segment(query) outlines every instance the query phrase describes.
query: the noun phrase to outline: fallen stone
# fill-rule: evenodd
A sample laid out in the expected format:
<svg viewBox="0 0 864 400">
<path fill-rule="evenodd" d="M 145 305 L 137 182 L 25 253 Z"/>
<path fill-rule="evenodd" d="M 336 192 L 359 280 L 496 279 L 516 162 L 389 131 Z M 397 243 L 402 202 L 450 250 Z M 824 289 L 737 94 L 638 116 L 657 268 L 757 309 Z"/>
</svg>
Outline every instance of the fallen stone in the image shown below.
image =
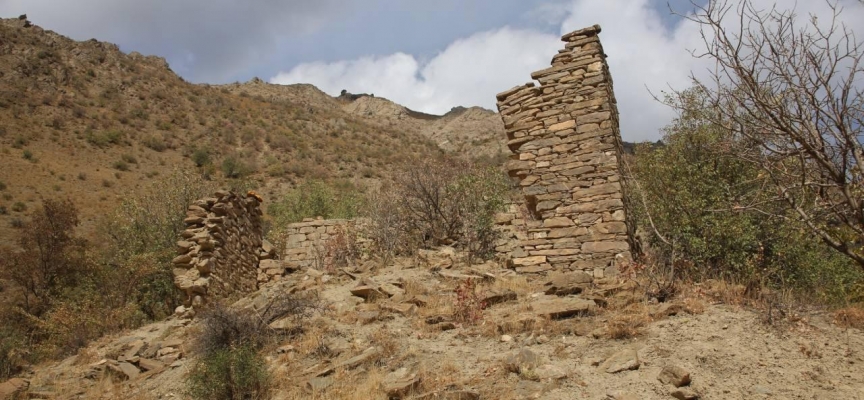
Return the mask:
<svg viewBox="0 0 864 400">
<path fill-rule="evenodd" d="M 678 388 L 689 385 L 691 381 L 689 372 L 681 367 L 668 365 L 664 367 L 658 377 L 658 380 L 663 383 L 668 385 L 672 385 Z"/>
<path fill-rule="evenodd" d="M 506 342 L 511 342 L 513 341 L 513 337 L 509 335 L 503 335 L 500 337 L 500 341 L 503 342 L 508 343 Z"/>
<path fill-rule="evenodd" d="M 699 399 L 699 395 L 693 390 L 689 388 L 676 388 L 678 389 L 673 388 L 673 389 L 670 393 L 671 396 L 679 400 L 694 400 Z"/>
<path fill-rule="evenodd" d="M 118 373 L 122 377 L 129 380 L 133 380 L 140 375 L 140 370 L 133 365 L 129 363 L 125 362 L 120 362 L 116 364 L 108 364 L 108 368 Z"/>
<path fill-rule="evenodd" d="M 19 378 L 12 378 L 0 384 L 0 399 L 4 400 L 9 399 L 15 399 L 19 395 L 23 393 L 28 389 L 30 384 L 27 380 Z"/>
<path fill-rule="evenodd" d="M 360 354 L 354 357 L 348 359 L 336 364 L 336 368 L 343 368 L 352 369 L 372 359 L 380 354 L 380 350 L 376 347 L 371 347 Z"/>
<path fill-rule="evenodd" d="M 385 283 L 380 285 L 378 289 L 382 292 L 390 297 L 404 295 L 405 291 L 402 289 L 392 284 L 388 283 Z"/>
<path fill-rule="evenodd" d="M 624 349 L 610 357 L 599 366 L 599 368 L 611 374 L 629 370 L 635 370 L 639 368 L 641 364 L 636 349 Z"/>
<path fill-rule="evenodd" d="M 539 367 L 534 370 L 534 373 L 539 380 L 544 381 L 554 381 L 566 378 L 569 374 L 562 368 L 551 364 L 547 364 Z"/>
<path fill-rule="evenodd" d="M 420 382 L 420 380 L 415 373 L 411 373 L 405 368 L 401 368 L 398 370 L 390 373 L 383 379 L 382 386 L 385 392 L 390 399 L 400 399 L 417 387 Z"/>
<path fill-rule="evenodd" d="M 376 298 L 385 297 L 385 295 L 376 288 L 371 286 L 366 285 L 362 285 L 354 288 L 350 291 L 352 295 L 363 298 L 368 300 Z"/>
<path fill-rule="evenodd" d="M 406 316 L 411 315 L 415 313 L 417 308 L 414 304 L 406 303 L 401 303 L 397 304 L 382 304 L 381 308 L 385 310 L 397 313 L 401 315 Z"/>
<path fill-rule="evenodd" d="M 132 342 L 127 350 L 123 356 L 125 360 L 129 360 L 138 355 L 139 353 L 146 344 L 143 340 L 137 340 Z"/>
<path fill-rule="evenodd" d="M 593 277 L 585 272 L 577 271 L 568 273 L 554 273 L 545 284 L 545 294 L 563 296 L 582 293 L 593 281 Z"/>
<path fill-rule="evenodd" d="M 138 366 L 142 369 L 146 371 L 151 371 L 158 370 L 164 368 L 164 364 L 158 361 L 144 358 L 140 358 L 138 361 Z"/>
<path fill-rule="evenodd" d="M 520 373 L 536 368 L 540 361 L 539 357 L 532 351 L 528 349 L 522 349 L 517 353 L 508 357 L 505 361 L 505 365 L 509 372 Z"/>
<path fill-rule="evenodd" d="M 486 296 L 483 300 L 484 303 L 487 307 L 501 303 L 509 301 L 515 301 L 517 298 L 517 294 L 514 292 L 509 290 L 503 292 L 497 293 L 493 293 Z"/>
<path fill-rule="evenodd" d="M 358 321 L 365 325 L 374 322 L 378 320 L 380 316 L 380 312 L 376 311 L 361 311 L 356 314 Z"/>
<path fill-rule="evenodd" d="M 327 376 L 325 377 L 314 377 L 310 379 L 306 382 L 306 389 L 311 392 L 319 392 L 324 390 L 330 387 L 334 382 L 333 376 Z"/>
<path fill-rule="evenodd" d="M 596 309 L 596 305 L 593 301 L 574 297 L 567 298 L 559 298 L 536 301 L 530 304 L 532 308 L 538 316 L 553 319 L 563 319 L 576 316 L 592 315 Z"/>
<path fill-rule="evenodd" d="M 452 271 L 447 270 L 443 271 L 439 271 L 438 273 L 441 277 L 446 278 L 463 281 L 466 280 L 481 280 L 482 277 L 474 275 L 470 275 Z"/>
<path fill-rule="evenodd" d="M 641 400 L 638 396 L 634 394 L 626 392 L 611 392 L 607 394 L 607 400 Z"/>
</svg>

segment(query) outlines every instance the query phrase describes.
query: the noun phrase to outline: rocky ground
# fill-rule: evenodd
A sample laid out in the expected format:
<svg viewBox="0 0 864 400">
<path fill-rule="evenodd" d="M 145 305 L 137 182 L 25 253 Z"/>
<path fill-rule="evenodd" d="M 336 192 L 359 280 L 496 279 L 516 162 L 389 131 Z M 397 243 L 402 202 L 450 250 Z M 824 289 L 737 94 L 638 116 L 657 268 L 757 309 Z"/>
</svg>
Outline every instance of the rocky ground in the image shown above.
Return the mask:
<svg viewBox="0 0 864 400">
<path fill-rule="evenodd" d="M 268 363 L 274 375 L 274 399 L 618 399 L 864 399 L 864 331 L 836 326 L 828 313 L 795 314 L 787 310 L 782 319 L 759 309 L 735 306 L 715 300 L 736 295 L 734 287 L 711 283 L 688 288 L 664 304 L 645 296 L 645 289 L 634 280 L 610 278 L 597 279 L 581 274 L 525 277 L 491 263 L 460 268 L 461 260 L 446 251 L 397 261 L 385 268 L 372 268 L 372 264 L 342 269 L 297 271 L 236 302 L 233 307 L 259 308 L 283 293 L 316 293 L 324 308 L 303 323 L 304 334 L 267 350 Z M 194 361 L 192 346 L 198 322 L 177 317 L 130 332 L 101 340 L 62 362 L 35 367 L 29 377 L 0 386 L 0 390 L 22 390 L 24 398 L 81 398 L 184 399 L 184 377 Z M 275 321 L 273 329 L 289 328 L 289 321 Z"/>
</svg>

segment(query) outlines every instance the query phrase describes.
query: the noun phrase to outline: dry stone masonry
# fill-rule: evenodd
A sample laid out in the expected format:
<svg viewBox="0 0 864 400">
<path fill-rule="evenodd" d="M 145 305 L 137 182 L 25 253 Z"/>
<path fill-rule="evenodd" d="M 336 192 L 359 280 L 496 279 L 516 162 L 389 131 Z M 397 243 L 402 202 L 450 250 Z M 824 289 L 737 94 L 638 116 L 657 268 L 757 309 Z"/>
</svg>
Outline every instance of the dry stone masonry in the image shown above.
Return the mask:
<svg viewBox="0 0 864 400">
<path fill-rule="evenodd" d="M 581 270 L 601 277 L 617 261 L 630 260 L 634 225 L 629 221 L 625 206 L 625 188 L 619 165 L 623 153 L 612 81 L 598 36 L 601 27 L 595 26 L 563 35 L 566 47 L 553 57 L 551 67 L 531 74 L 540 84 L 529 83 L 498 94 L 498 108 L 505 125 L 509 147 L 514 154 L 506 166 L 511 176 L 518 180 L 529 217 L 524 218 L 513 208 L 511 213 L 500 218 L 498 222 L 516 232 L 519 240 L 518 245 L 510 253 L 517 270 L 531 272 Z"/>
<path fill-rule="evenodd" d="M 186 307 L 204 304 L 208 298 L 220 297 L 235 293 L 248 293 L 257 290 L 258 280 L 259 259 L 268 259 L 273 257 L 272 247 L 263 242 L 261 200 L 253 193 L 242 196 L 230 191 L 217 191 L 213 197 L 197 200 L 187 209 L 186 228 L 181 234 L 182 239 L 177 242 L 178 256 L 172 260 L 174 267 L 175 285 L 187 294 Z"/>
<path fill-rule="evenodd" d="M 359 221 L 343 219 L 306 219 L 302 222 L 289 224 L 285 233 L 286 244 L 283 250 L 283 266 L 291 271 L 306 268 L 320 268 L 326 256 L 326 243 L 335 234 L 345 234 L 355 228 Z"/>
</svg>

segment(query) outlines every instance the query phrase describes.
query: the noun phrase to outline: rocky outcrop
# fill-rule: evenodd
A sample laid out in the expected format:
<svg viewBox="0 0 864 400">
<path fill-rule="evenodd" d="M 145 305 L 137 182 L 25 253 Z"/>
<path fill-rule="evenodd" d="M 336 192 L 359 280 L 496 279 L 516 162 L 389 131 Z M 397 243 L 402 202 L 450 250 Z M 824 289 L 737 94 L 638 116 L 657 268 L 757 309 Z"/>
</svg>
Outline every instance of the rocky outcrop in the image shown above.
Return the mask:
<svg viewBox="0 0 864 400">
<path fill-rule="evenodd" d="M 541 85 L 531 83 L 497 94 L 498 108 L 506 129 L 509 148 L 514 154 L 506 166 L 511 176 L 518 180 L 524 200 L 524 205 L 532 218 L 526 219 L 513 212 L 509 224 L 521 232 L 517 248 L 511 252 L 514 266 L 524 272 L 563 271 L 582 270 L 601 276 L 618 261 L 631 259 L 633 225 L 628 217 L 625 193 L 626 189 L 619 166 L 623 152 L 618 125 L 618 116 L 611 78 L 599 38 L 600 26 L 595 26 L 564 35 L 565 48 L 552 58 L 552 67 L 531 74 Z"/>
<path fill-rule="evenodd" d="M 242 196 L 230 191 L 218 191 L 211 197 L 195 201 L 187 210 L 186 228 L 181 234 L 182 239 L 177 242 L 178 256 L 172 260 L 174 267 L 175 285 L 187 295 L 184 306 L 188 307 L 206 303 L 208 298 L 225 296 L 236 293 L 248 293 L 257 290 L 258 280 L 259 258 L 272 258 L 272 250 L 263 249 L 262 213 L 260 209 L 261 199 L 253 193 Z"/>
</svg>

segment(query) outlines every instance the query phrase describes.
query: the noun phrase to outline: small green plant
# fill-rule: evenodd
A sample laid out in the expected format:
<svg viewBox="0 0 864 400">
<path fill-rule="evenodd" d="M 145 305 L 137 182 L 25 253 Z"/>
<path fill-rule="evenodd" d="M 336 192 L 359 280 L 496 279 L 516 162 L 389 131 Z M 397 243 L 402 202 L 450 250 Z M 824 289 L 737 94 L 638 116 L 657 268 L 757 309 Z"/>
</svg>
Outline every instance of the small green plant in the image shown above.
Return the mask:
<svg viewBox="0 0 864 400">
<path fill-rule="evenodd" d="M 202 166 L 208 165 L 212 162 L 211 159 L 210 154 L 208 150 L 204 148 L 196 148 L 192 154 L 191 158 L 195 165 L 199 167 L 204 167 Z"/>
<path fill-rule="evenodd" d="M 232 155 L 225 158 L 222 163 L 222 172 L 226 178 L 236 179 L 245 177 L 254 172 L 255 167 L 251 164 L 242 160 L 241 157 Z"/>
<path fill-rule="evenodd" d="M 138 163 L 137 158 L 130 154 L 124 154 L 122 155 L 121 156 L 121 160 L 129 164 L 136 164 Z"/>
<path fill-rule="evenodd" d="M 27 207 L 25 203 L 18 201 L 20 202 L 16 202 L 12 205 L 11 210 L 15 212 L 21 212 L 26 211 Z"/>
<path fill-rule="evenodd" d="M 107 179 L 103 179 L 102 182 L 102 186 L 106 188 L 110 188 L 114 186 L 114 182 Z"/>
<path fill-rule="evenodd" d="M 123 132 L 116 130 L 97 132 L 90 130 L 86 131 L 86 138 L 87 142 L 97 147 L 104 148 L 120 144 L 123 140 Z"/>
<path fill-rule="evenodd" d="M 23 152 L 23 158 L 27 160 L 33 160 L 34 157 L 32 151 L 28 150 L 30 149 L 25 149 Z"/>
<path fill-rule="evenodd" d="M 82 181 L 86 181 L 87 179 L 87 174 L 84 172 L 79 172 L 78 176 L 77 174 L 77 179 Z"/>
<path fill-rule="evenodd" d="M 0 191 L 6 190 L 7 186 L 4 182 L 0 181 Z"/>
<path fill-rule="evenodd" d="M 212 399 L 235 400 L 258 399 L 266 398 L 270 380 L 265 361 L 252 346 L 245 345 L 237 348 L 225 348 L 203 355 L 191 370 L 187 379 L 189 395 L 195 399 L 207 400 Z"/>
<path fill-rule="evenodd" d="M 123 160 L 118 160 L 112 164 L 113 168 L 114 168 L 120 171 L 129 171 L 130 168 L 129 163 Z"/>
</svg>

